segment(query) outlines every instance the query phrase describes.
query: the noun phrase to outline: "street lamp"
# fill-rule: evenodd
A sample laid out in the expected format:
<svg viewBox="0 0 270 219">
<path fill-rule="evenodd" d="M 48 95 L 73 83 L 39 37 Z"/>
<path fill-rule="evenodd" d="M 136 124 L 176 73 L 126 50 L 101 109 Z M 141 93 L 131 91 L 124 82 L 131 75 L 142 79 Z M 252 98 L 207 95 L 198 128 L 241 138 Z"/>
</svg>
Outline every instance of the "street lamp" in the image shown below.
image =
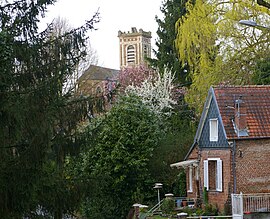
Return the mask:
<svg viewBox="0 0 270 219">
<path fill-rule="evenodd" d="M 159 183 L 155 183 L 155 186 L 152 188 L 157 189 L 158 193 L 158 199 L 159 211 L 160 209 L 160 194 L 159 189 L 161 189 L 163 184 Z"/>
<path fill-rule="evenodd" d="M 240 19 L 239 24 L 247 26 L 256 28 L 261 29 L 266 29 L 270 30 L 270 27 L 262 26 L 263 25 L 258 25 L 255 21 L 251 20 L 241 20 Z"/>
</svg>

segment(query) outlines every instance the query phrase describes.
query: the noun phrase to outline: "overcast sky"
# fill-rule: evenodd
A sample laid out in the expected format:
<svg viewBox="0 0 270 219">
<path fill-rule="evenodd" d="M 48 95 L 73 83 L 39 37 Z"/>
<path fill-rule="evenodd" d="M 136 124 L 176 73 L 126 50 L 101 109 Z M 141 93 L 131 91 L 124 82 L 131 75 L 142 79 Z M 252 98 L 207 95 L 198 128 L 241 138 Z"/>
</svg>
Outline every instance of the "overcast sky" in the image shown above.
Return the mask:
<svg viewBox="0 0 270 219">
<path fill-rule="evenodd" d="M 159 7 L 162 5 L 162 0 L 58 0 L 55 5 L 49 6 L 46 16 L 42 21 L 43 25 L 49 23 L 55 18 L 59 17 L 67 19 L 72 27 L 77 27 L 83 24 L 85 20 L 91 19 L 95 12 L 99 9 L 101 20 L 95 25 L 98 30 L 89 32 L 92 47 L 96 50 L 98 57 L 98 64 L 101 66 L 110 68 L 119 69 L 119 46 L 118 31 L 126 32 L 131 30 L 131 27 L 141 28 L 145 31 L 152 31 L 152 46 L 153 48 L 157 37 L 156 32 L 158 26 L 155 20 L 155 16 L 162 17 L 162 14 Z"/>
</svg>

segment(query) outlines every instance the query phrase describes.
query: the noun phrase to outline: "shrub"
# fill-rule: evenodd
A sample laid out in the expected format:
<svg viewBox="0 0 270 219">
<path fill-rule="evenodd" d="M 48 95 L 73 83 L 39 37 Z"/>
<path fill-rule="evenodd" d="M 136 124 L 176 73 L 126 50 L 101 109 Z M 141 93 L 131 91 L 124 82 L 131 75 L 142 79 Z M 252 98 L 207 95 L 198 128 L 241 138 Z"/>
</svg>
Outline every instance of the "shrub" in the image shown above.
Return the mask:
<svg viewBox="0 0 270 219">
<path fill-rule="evenodd" d="M 161 207 L 162 212 L 166 214 L 170 214 L 174 211 L 175 205 L 175 203 L 173 199 L 165 199 L 163 202 L 163 203 Z"/>
</svg>

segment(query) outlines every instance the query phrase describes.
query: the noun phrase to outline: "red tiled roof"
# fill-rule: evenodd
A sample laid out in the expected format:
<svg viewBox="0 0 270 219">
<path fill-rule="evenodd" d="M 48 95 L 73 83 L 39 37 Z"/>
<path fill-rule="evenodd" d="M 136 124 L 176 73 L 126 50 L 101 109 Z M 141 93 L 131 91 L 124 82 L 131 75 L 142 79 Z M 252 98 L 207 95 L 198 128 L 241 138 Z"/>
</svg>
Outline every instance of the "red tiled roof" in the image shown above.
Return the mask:
<svg viewBox="0 0 270 219">
<path fill-rule="evenodd" d="M 243 102 L 243 107 L 246 107 L 246 116 L 248 135 L 247 137 L 238 137 L 242 139 L 251 138 L 263 138 L 270 137 L 270 86 L 264 85 L 257 86 L 253 86 L 240 86 L 218 87 L 213 87 L 215 96 L 219 109 L 223 123 L 226 133 L 228 139 L 238 138 L 234 128 L 232 120 L 234 119 L 235 111 L 235 100 L 240 98 Z M 240 105 L 240 111 L 241 109 L 241 103 Z"/>
</svg>

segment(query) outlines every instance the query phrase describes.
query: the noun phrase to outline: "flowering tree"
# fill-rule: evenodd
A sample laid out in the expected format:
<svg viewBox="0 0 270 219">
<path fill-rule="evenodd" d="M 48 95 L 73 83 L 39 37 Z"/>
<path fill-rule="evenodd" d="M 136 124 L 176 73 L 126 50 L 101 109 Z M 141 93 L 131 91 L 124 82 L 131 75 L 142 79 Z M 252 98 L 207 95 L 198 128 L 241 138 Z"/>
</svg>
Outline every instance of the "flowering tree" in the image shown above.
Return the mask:
<svg viewBox="0 0 270 219">
<path fill-rule="evenodd" d="M 159 115 L 166 114 L 170 114 L 170 109 L 173 109 L 172 105 L 173 105 L 177 102 L 173 100 L 172 96 L 174 75 L 167 69 L 166 69 L 163 74 L 162 76 L 158 73 L 156 78 L 153 81 L 152 78 L 145 79 L 139 86 L 133 85 L 129 85 L 125 90 L 126 94 L 129 95 L 134 94 L 141 98 L 143 103 L 147 106 L 150 110 Z"/>
<path fill-rule="evenodd" d="M 156 72 L 152 69 L 142 65 L 138 67 L 134 67 L 130 68 L 130 67 L 124 69 L 120 71 L 119 77 L 120 91 L 123 92 L 127 87 L 131 85 L 136 86 L 140 86 L 144 80 L 145 81 L 146 79 L 153 80 L 155 77 L 156 79 Z"/>
</svg>

